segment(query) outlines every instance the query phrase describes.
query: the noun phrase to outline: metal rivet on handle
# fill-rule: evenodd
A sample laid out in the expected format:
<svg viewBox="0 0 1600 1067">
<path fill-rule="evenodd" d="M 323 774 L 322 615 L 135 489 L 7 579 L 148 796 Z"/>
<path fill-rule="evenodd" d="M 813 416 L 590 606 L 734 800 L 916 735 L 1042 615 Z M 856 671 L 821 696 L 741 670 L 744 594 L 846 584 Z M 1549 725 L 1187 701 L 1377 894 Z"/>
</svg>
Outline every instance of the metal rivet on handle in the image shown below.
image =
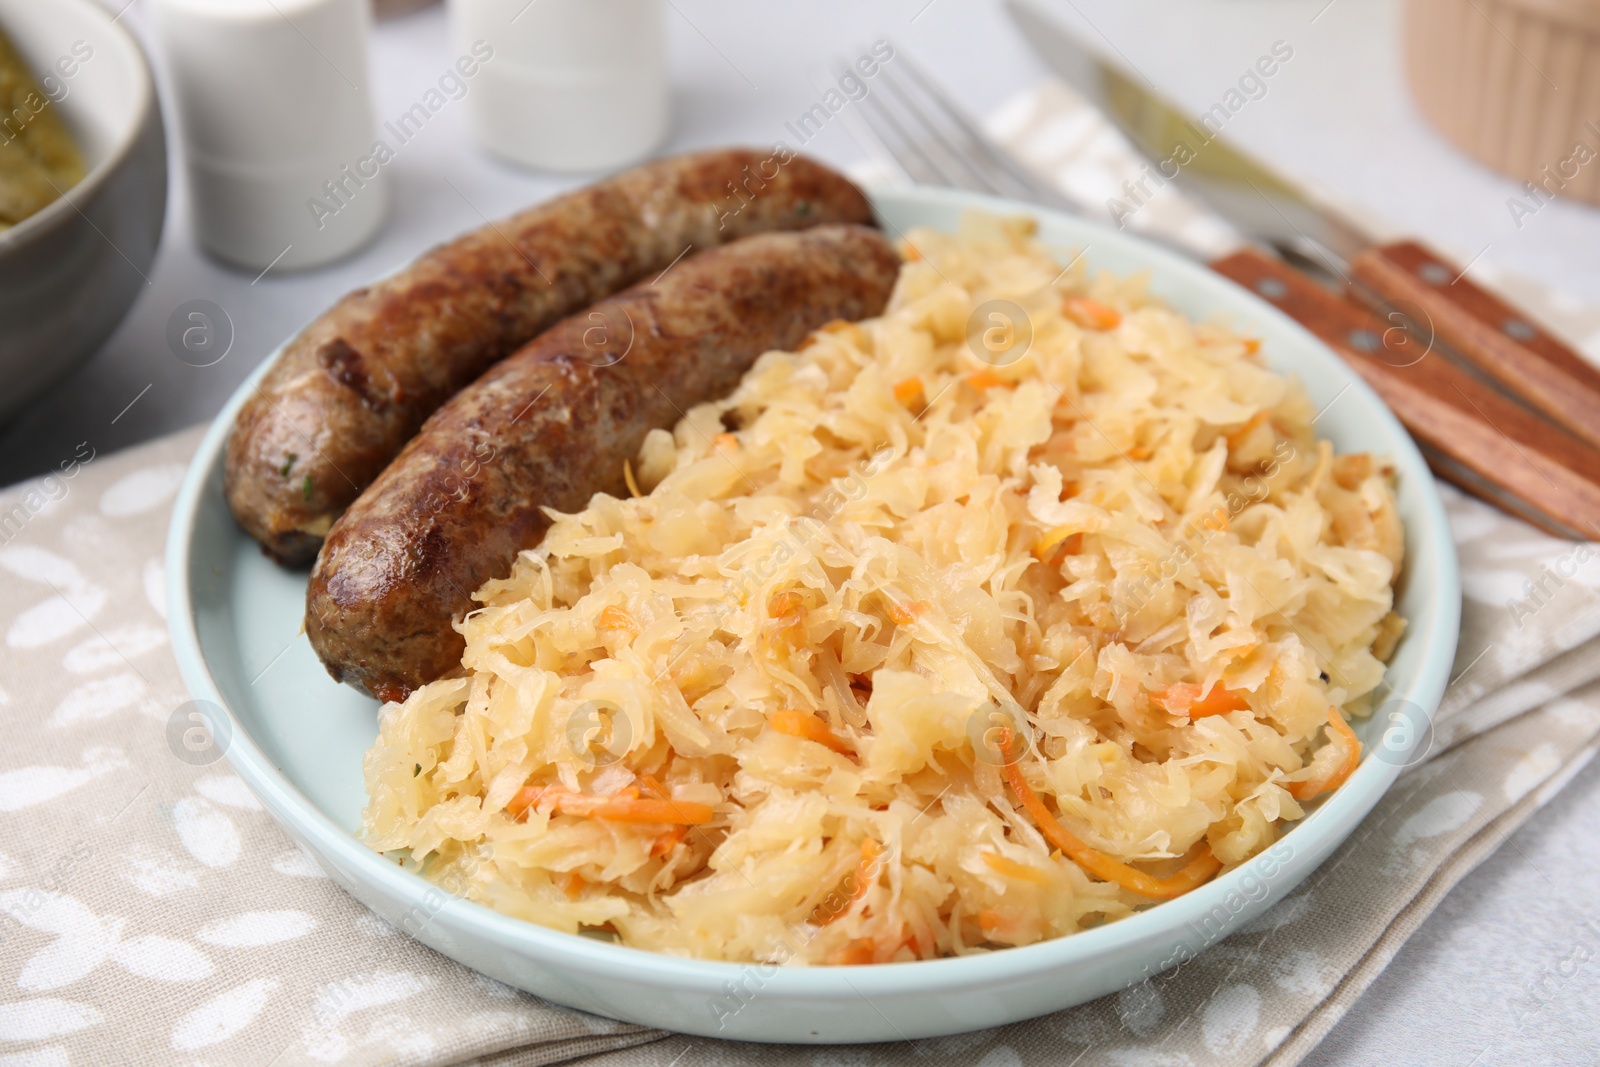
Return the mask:
<svg viewBox="0 0 1600 1067">
<path fill-rule="evenodd" d="M 1537 331 L 1533 326 L 1521 320 L 1512 318 L 1505 321 L 1502 325 L 1503 332 L 1514 339 L 1525 342 L 1533 340 L 1538 336 Z"/>
<path fill-rule="evenodd" d="M 1366 352 L 1375 352 L 1382 346 L 1381 338 L 1371 330 L 1363 329 L 1352 330 L 1345 339 L 1353 348 Z"/>
<path fill-rule="evenodd" d="M 1432 285 L 1441 286 L 1451 284 L 1453 280 L 1453 276 L 1448 268 L 1436 262 L 1426 262 L 1419 267 L 1417 273 L 1425 281 Z"/>
<path fill-rule="evenodd" d="M 1255 287 L 1258 292 L 1269 299 L 1276 300 L 1283 298 L 1288 292 L 1287 286 L 1277 278 L 1267 277 L 1259 280 Z"/>
</svg>

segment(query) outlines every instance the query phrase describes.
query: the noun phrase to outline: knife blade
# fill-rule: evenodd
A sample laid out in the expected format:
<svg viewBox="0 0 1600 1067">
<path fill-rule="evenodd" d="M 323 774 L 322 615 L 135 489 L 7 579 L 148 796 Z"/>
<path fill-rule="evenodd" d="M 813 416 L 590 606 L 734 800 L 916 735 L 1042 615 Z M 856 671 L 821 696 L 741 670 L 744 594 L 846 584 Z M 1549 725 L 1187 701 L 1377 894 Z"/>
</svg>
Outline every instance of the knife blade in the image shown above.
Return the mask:
<svg viewBox="0 0 1600 1067">
<path fill-rule="evenodd" d="M 1440 460 L 1434 470 L 1502 508 L 1507 498 L 1543 497 L 1538 524 L 1565 537 L 1579 534 L 1600 540 L 1600 515 L 1589 512 L 1588 493 L 1550 495 L 1552 462 L 1585 481 L 1600 485 L 1600 372 L 1528 316 L 1472 282 L 1448 260 L 1415 240 L 1381 243 L 1364 225 L 1225 138 L 1220 128 L 1170 102 L 1141 75 L 1085 45 L 1026 0 L 1004 0 L 1011 14 L 1045 63 L 1107 117 L 1148 160 L 1162 181 L 1171 181 L 1228 220 L 1246 237 L 1295 265 L 1321 275 L 1378 316 L 1377 328 L 1327 332 L 1335 322 L 1347 328 L 1357 320 L 1341 313 L 1319 314 L 1309 326 L 1362 371 L 1412 431 Z M 1400 365 L 1377 351 L 1373 336 L 1386 340 L 1397 325 L 1444 359 Z M 1211 265 L 1243 284 L 1266 284 L 1263 296 L 1285 288 L 1267 282 L 1268 266 L 1247 250 Z M 1446 406 L 1487 423 L 1513 446 L 1497 458 L 1487 441 L 1461 441 L 1463 420 L 1440 415 Z M 1486 413 L 1484 396 L 1509 398 L 1522 407 Z M 1573 498 L 1572 508 L 1558 506 L 1561 497 Z M 1499 394 L 1478 387 L 1486 380 Z"/>
<path fill-rule="evenodd" d="M 1006 5 L 1032 45 L 1051 68 L 1104 115 L 1151 161 L 1161 178 L 1187 188 L 1246 235 L 1290 259 L 1311 258 L 1323 272 L 1329 272 L 1327 254 L 1345 262 L 1377 242 L 1366 228 L 1309 194 L 1267 162 L 1256 159 L 1213 131 L 1204 117 L 1187 114 L 1136 73 L 1131 73 L 1085 46 L 1024 0 L 1006 0 Z"/>
</svg>

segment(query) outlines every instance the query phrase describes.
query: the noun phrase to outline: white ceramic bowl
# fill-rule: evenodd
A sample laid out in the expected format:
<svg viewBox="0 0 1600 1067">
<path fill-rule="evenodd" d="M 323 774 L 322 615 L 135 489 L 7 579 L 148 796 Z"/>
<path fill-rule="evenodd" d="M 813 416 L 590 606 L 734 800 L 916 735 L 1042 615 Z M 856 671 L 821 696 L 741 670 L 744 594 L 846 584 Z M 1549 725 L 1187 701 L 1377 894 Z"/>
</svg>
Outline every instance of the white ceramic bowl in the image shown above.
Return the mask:
<svg viewBox="0 0 1600 1067">
<path fill-rule="evenodd" d="M 873 966 L 797 968 L 757 967 L 677 958 L 560 933 L 451 897 L 361 845 L 353 836 L 364 800 L 359 762 L 376 734 L 375 702 L 329 680 L 300 632 L 306 576 L 271 564 L 232 520 L 222 494 L 222 453 L 233 418 L 256 382 L 242 384 L 201 445 L 177 501 L 167 555 L 170 626 L 180 667 L 194 697 L 226 707 L 217 735 L 234 767 L 279 821 L 342 886 L 384 918 L 449 957 L 546 999 L 626 1021 L 714 1037 L 771 1042 L 858 1042 L 911 1039 L 983 1028 L 1043 1014 L 1104 995 L 1184 960 L 1280 900 L 1335 849 L 1381 797 L 1410 755 L 1404 745 L 1374 746 L 1385 724 L 1371 721 L 1360 726 L 1368 753 L 1350 780 L 1289 831 L 1272 850 L 1190 893 L 1111 924 L 1058 940 L 971 957 Z M 882 189 L 872 199 L 892 233 L 923 224 L 951 230 L 966 207 L 1038 216 L 1043 239 L 1062 250 L 1087 247 L 1091 269 L 1150 272 L 1153 291 L 1193 318 L 1226 316 L 1261 338 L 1270 364 L 1298 376 L 1323 414 L 1318 428 L 1344 449 L 1386 452 L 1398 465 L 1407 562 L 1398 605 L 1410 625 L 1388 671 L 1393 694 L 1431 715 L 1445 687 L 1458 633 L 1460 598 L 1454 548 L 1432 478 L 1411 440 L 1377 397 L 1331 351 L 1282 314 L 1215 273 L 1133 238 L 1068 216 L 945 189 Z"/>
<path fill-rule="evenodd" d="M 118 325 L 145 283 L 162 230 L 167 191 L 165 138 L 155 90 L 146 59 L 132 36 L 93 0 L 0 0 L 0 24 L 39 80 L 61 114 L 85 157 L 87 176 L 58 199 L 0 235 L 0 423 L 87 359 Z"/>
</svg>

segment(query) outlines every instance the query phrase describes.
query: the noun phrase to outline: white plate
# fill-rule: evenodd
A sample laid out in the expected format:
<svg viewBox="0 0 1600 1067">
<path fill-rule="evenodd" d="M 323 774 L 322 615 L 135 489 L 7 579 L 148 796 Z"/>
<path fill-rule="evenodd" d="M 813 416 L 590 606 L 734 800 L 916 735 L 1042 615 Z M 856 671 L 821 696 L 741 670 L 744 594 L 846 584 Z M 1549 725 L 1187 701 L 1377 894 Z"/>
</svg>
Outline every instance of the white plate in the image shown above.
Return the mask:
<svg viewBox="0 0 1600 1067">
<path fill-rule="evenodd" d="M 912 1039 L 989 1027 L 1050 1012 L 1107 994 L 1184 960 L 1280 900 L 1338 846 L 1395 780 L 1443 693 L 1458 634 L 1460 598 L 1455 552 L 1432 478 L 1410 438 L 1368 387 L 1318 340 L 1270 306 L 1215 273 L 1133 238 L 1064 215 L 951 190 L 878 189 L 872 199 L 884 225 L 896 234 L 919 224 L 952 230 L 966 207 L 1035 215 L 1043 240 L 1063 251 L 1086 248 L 1090 269 L 1150 273 L 1152 291 L 1193 318 L 1223 316 L 1262 339 L 1269 363 L 1301 379 L 1322 415 L 1317 428 L 1343 449 L 1389 454 L 1398 464 L 1407 564 L 1397 607 L 1410 623 L 1388 671 L 1391 696 L 1421 710 L 1403 729 L 1389 729 L 1380 715 L 1361 725 L 1366 757 L 1349 781 L 1288 832 L 1274 849 L 1182 897 L 1105 926 L 1041 944 L 964 958 L 856 967 L 758 967 L 671 957 L 554 931 L 454 898 L 367 849 L 353 837 L 364 805 L 361 758 L 376 735 L 376 702 L 330 681 L 301 632 L 306 574 L 272 565 L 232 520 L 222 492 L 224 446 L 235 415 L 272 360 L 266 361 L 229 401 L 199 448 L 177 502 L 167 555 L 172 642 L 191 694 L 227 709 L 217 736 L 233 766 L 290 834 L 316 857 L 339 884 L 391 923 L 469 967 L 555 1002 L 631 1022 L 715 1037 L 777 1042 L 856 1042 Z"/>
</svg>

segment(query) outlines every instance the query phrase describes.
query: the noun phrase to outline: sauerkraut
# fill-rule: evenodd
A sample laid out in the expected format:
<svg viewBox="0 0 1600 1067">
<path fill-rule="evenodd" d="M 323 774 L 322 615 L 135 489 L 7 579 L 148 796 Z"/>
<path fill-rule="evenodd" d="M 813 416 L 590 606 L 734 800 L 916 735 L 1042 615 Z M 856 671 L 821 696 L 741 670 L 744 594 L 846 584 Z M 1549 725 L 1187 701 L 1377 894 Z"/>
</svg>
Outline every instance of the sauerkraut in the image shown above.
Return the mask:
<svg viewBox="0 0 1600 1067">
<path fill-rule="evenodd" d="M 365 841 L 450 889 L 515 917 L 668 953 L 725 960 L 820 964 L 898 961 L 983 951 L 1066 935 L 1179 894 L 1270 846 L 1311 797 L 1338 786 L 1360 758 L 1345 717 L 1364 715 L 1403 625 L 1391 605 L 1403 547 L 1389 464 L 1369 454 L 1335 456 L 1302 389 L 1261 362 L 1258 343 L 1219 324 L 1195 324 L 1148 295 L 1143 281 L 1062 268 L 1024 220 L 969 216 L 958 234 L 911 232 L 894 297 L 881 318 L 822 328 L 798 352 L 767 352 L 726 399 L 692 408 L 672 432 L 652 431 L 627 473 L 633 499 L 597 495 L 475 595 L 482 606 L 455 624 L 467 641 L 461 671 L 382 709 L 380 737 L 366 758 Z"/>
</svg>

